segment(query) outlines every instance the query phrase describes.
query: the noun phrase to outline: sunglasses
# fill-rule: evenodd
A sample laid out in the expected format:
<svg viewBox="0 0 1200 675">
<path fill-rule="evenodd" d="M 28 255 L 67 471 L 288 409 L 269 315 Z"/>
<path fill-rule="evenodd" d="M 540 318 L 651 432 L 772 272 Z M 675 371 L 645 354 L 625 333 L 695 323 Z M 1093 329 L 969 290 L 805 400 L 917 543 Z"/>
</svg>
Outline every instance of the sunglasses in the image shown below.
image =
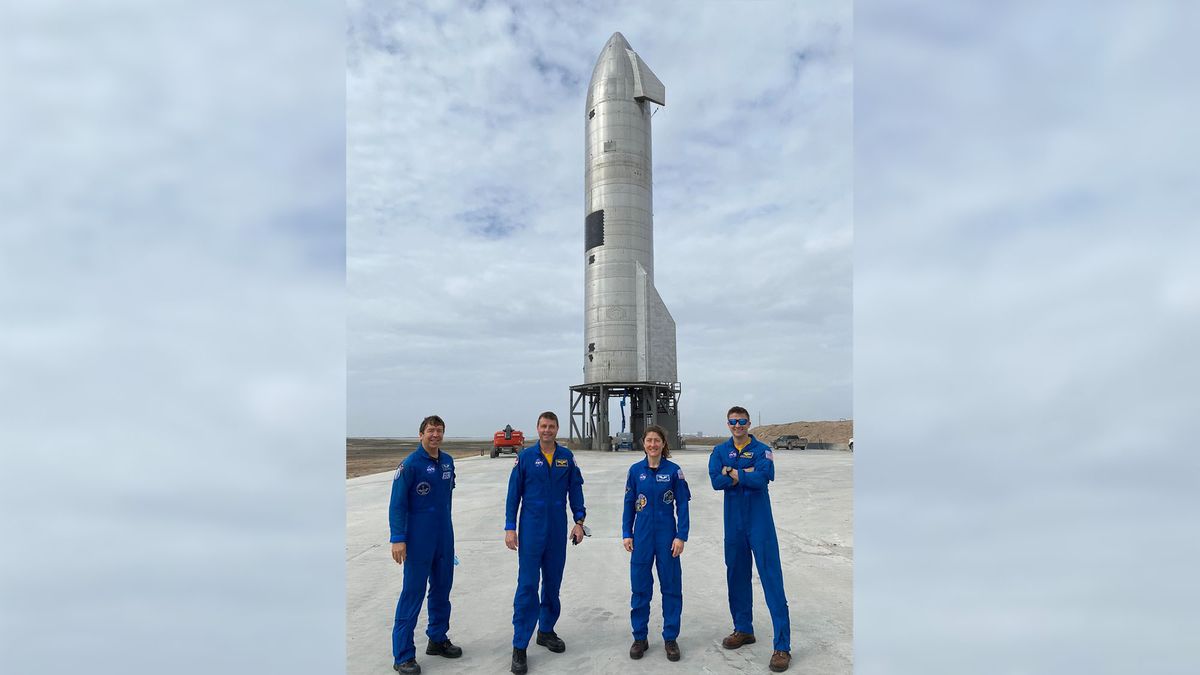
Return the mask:
<svg viewBox="0 0 1200 675">
<path fill-rule="evenodd" d="M 730 426 L 744 426 L 749 424 L 749 419 L 728 419 L 727 421 Z"/>
</svg>

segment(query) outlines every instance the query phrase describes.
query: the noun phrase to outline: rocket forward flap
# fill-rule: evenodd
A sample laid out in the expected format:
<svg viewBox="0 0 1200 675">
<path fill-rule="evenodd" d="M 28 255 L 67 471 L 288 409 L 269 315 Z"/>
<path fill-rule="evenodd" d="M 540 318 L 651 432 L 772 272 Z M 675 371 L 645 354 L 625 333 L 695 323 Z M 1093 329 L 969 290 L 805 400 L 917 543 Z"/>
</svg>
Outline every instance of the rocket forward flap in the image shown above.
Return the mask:
<svg viewBox="0 0 1200 675">
<path fill-rule="evenodd" d="M 663 84 L 644 62 L 632 49 L 625 49 L 632 66 L 634 81 L 634 100 L 648 100 L 665 107 L 665 88 Z"/>
</svg>

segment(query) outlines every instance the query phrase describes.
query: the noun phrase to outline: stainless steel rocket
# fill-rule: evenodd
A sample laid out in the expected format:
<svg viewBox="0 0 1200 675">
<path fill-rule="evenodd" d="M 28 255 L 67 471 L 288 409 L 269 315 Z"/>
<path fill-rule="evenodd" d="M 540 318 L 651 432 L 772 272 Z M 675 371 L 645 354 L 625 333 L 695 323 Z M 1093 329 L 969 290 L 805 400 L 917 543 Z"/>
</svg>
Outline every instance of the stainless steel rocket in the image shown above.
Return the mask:
<svg viewBox="0 0 1200 675">
<path fill-rule="evenodd" d="M 599 56 L 589 85 L 585 114 L 585 338 L 584 383 L 677 382 L 675 323 L 654 286 L 652 200 L 651 103 L 665 106 L 665 87 L 619 32 L 612 35 Z"/>
</svg>

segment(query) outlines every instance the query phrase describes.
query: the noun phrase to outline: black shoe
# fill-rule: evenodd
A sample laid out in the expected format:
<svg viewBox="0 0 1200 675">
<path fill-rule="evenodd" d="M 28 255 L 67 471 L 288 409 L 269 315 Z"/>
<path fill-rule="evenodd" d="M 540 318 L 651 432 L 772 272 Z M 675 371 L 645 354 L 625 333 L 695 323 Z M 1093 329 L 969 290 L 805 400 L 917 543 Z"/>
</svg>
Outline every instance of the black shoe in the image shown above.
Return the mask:
<svg viewBox="0 0 1200 675">
<path fill-rule="evenodd" d="M 525 649 L 513 648 L 511 670 L 512 673 L 519 675 L 526 673 L 528 669 Z"/>
<path fill-rule="evenodd" d="M 629 655 L 631 659 L 641 659 L 648 648 L 648 641 L 645 639 L 634 640 L 629 651 Z"/>
<path fill-rule="evenodd" d="M 448 638 L 440 643 L 430 640 L 427 646 L 426 655 L 438 655 L 449 658 L 459 658 L 462 654 L 462 649 L 454 644 Z"/>
<path fill-rule="evenodd" d="M 409 674 L 418 674 L 421 672 L 421 668 L 414 658 L 401 663 L 397 663 L 393 665 L 393 668 L 400 673 Z"/>
<path fill-rule="evenodd" d="M 547 647 L 551 652 L 558 653 L 564 652 L 566 648 L 564 641 L 557 636 L 555 632 L 544 632 L 538 631 L 536 640 L 536 644 Z"/>
<path fill-rule="evenodd" d="M 675 640 L 666 640 L 664 644 L 665 649 L 668 660 L 673 661 L 679 661 L 681 657 L 681 653 L 677 643 Z"/>
</svg>

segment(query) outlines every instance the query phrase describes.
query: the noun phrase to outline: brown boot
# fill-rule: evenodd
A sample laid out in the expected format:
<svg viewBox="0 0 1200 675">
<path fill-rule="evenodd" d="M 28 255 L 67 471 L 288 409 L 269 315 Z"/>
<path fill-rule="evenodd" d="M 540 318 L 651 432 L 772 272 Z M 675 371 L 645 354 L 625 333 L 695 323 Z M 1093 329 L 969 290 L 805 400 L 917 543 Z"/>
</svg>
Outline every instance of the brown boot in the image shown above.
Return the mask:
<svg viewBox="0 0 1200 675">
<path fill-rule="evenodd" d="M 722 646 L 727 649 L 737 649 L 744 645 L 756 643 L 755 635 L 748 633 L 743 633 L 735 630 L 735 631 L 722 640 Z"/>
<path fill-rule="evenodd" d="M 667 657 L 669 661 L 679 661 L 681 657 L 681 653 L 678 645 L 675 640 L 667 640 L 664 644 Z"/>
<path fill-rule="evenodd" d="M 644 639 L 640 640 L 635 640 L 632 644 L 629 653 L 631 659 L 641 659 L 648 648 L 648 641 Z"/>
<path fill-rule="evenodd" d="M 791 657 L 789 652 L 776 650 L 773 654 L 770 660 L 769 669 L 774 672 L 782 672 L 787 670 L 790 664 Z"/>
</svg>

